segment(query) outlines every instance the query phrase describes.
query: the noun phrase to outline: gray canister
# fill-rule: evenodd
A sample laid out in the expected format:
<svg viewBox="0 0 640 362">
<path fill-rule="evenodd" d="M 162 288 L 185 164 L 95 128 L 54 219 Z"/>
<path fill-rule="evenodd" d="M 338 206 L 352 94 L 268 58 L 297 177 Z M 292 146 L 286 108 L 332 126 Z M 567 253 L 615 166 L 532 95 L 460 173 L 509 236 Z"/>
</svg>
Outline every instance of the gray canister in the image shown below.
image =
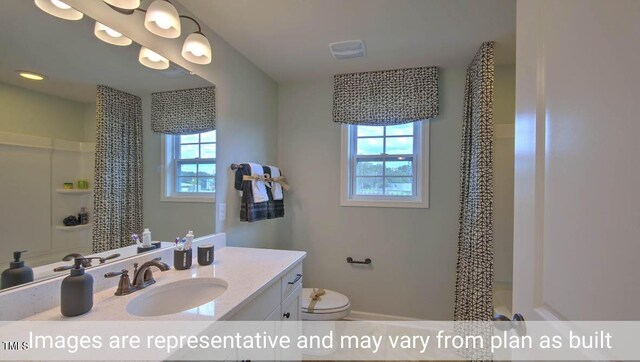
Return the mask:
<svg viewBox="0 0 640 362">
<path fill-rule="evenodd" d="M 192 249 L 185 250 L 174 250 L 174 268 L 177 270 L 185 270 L 191 268 L 192 264 Z"/>
<path fill-rule="evenodd" d="M 198 264 L 202 266 L 211 265 L 214 261 L 214 246 L 211 244 L 205 244 L 207 245 L 202 245 L 198 246 L 198 253 L 197 257 L 198 261 Z"/>
</svg>

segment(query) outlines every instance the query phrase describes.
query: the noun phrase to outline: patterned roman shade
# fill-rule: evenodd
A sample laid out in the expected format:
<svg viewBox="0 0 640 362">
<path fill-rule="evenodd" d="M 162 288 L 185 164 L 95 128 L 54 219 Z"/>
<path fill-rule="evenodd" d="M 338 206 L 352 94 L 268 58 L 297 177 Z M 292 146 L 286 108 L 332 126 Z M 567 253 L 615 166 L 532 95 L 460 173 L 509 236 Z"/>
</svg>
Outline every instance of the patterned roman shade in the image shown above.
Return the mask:
<svg viewBox="0 0 640 362">
<path fill-rule="evenodd" d="M 438 114 L 439 105 L 438 98 L 438 67 L 422 67 L 414 68 L 334 75 L 333 111 L 333 121 L 339 123 L 376 126 L 400 124 L 435 118 Z"/>
<path fill-rule="evenodd" d="M 216 105 L 215 86 L 209 87 L 152 93 L 152 103 L 151 116 L 152 130 L 155 132 L 169 134 L 190 134 L 211 131 L 216 129 Z"/>
</svg>

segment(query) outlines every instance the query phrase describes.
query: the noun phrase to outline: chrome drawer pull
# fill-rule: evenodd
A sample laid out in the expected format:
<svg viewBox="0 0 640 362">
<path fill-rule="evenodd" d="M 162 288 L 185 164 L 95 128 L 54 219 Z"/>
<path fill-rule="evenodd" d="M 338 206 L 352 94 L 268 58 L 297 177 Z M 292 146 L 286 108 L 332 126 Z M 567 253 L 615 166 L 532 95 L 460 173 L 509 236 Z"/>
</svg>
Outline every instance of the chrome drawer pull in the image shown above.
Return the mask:
<svg viewBox="0 0 640 362">
<path fill-rule="evenodd" d="M 290 285 L 294 284 L 299 281 L 302 277 L 302 274 L 297 274 L 296 278 L 292 281 L 289 281 L 288 284 Z"/>
</svg>

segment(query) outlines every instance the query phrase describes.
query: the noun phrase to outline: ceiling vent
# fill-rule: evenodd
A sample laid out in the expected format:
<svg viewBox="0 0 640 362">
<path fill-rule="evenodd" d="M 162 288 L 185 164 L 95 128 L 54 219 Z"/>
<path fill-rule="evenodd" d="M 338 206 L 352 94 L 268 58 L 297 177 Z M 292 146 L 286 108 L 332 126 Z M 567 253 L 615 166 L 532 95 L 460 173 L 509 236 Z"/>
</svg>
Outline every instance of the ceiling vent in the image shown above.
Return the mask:
<svg viewBox="0 0 640 362">
<path fill-rule="evenodd" d="M 329 44 L 330 50 L 332 54 L 335 59 L 346 59 L 353 58 L 362 57 L 366 55 L 365 43 L 361 40 L 350 40 L 348 41 L 344 41 L 336 42 Z"/>
</svg>

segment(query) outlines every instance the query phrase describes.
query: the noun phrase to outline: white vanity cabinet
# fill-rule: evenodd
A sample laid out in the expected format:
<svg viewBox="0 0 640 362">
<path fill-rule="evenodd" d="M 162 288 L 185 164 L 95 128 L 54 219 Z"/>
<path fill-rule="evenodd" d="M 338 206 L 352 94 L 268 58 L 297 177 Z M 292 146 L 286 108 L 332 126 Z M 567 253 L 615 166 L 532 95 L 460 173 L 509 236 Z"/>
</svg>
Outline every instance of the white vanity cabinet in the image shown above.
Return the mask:
<svg viewBox="0 0 640 362">
<path fill-rule="evenodd" d="M 285 320 L 296 321 L 301 320 L 301 301 L 302 279 L 302 261 L 285 272 L 256 297 L 239 311 L 229 318 L 229 320 L 236 321 L 262 321 L 266 320 L 270 321 Z"/>
<path fill-rule="evenodd" d="M 302 261 L 286 272 L 272 283 L 259 295 L 228 320 L 234 321 L 297 321 L 301 320 L 301 302 L 302 280 Z M 258 356 L 242 351 L 236 351 L 237 361 L 248 361 L 258 359 Z M 280 360 L 275 352 L 270 356 L 266 356 L 264 352 L 259 354 L 260 359 Z"/>
<path fill-rule="evenodd" d="M 281 320 L 285 321 L 289 320 L 293 321 L 297 321 L 301 320 L 301 294 L 302 286 L 298 285 L 294 290 L 281 304 L 282 312 Z"/>
</svg>

